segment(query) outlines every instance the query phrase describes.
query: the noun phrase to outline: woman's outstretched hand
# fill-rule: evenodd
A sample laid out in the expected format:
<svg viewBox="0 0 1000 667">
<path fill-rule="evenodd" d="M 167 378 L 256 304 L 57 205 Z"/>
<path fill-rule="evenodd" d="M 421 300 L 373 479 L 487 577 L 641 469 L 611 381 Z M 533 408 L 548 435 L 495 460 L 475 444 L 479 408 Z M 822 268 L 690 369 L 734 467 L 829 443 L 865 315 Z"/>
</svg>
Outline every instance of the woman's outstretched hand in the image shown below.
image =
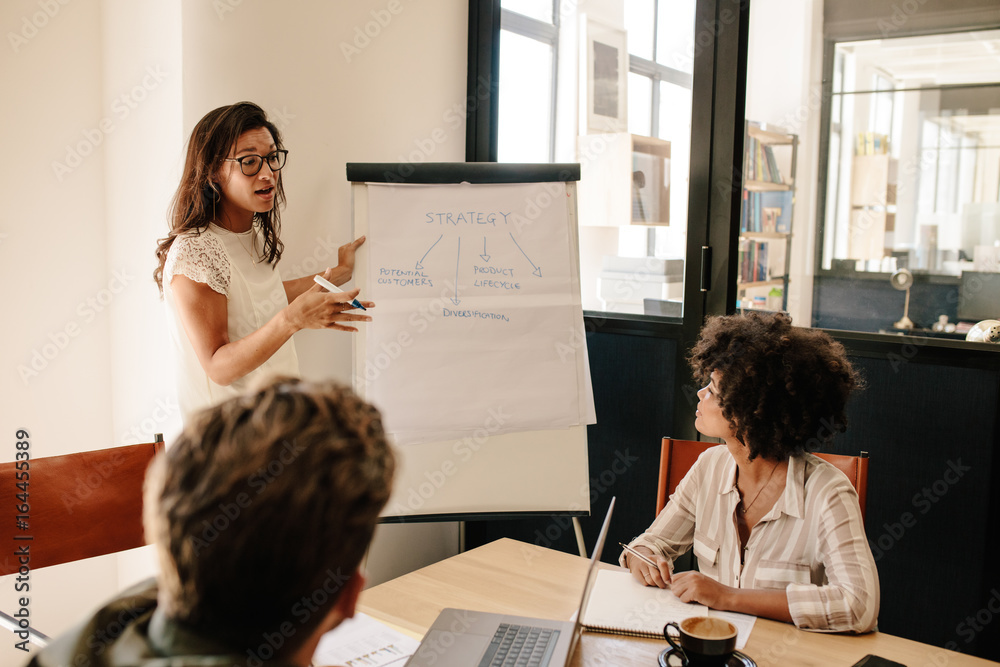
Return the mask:
<svg viewBox="0 0 1000 667">
<path fill-rule="evenodd" d="M 338 248 L 338 266 L 341 276 L 347 275 L 343 282 L 350 280 L 353 275 L 356 251 L 366 240 L 366 236 L 362 236 L 353 241 Z"/>
</svg>

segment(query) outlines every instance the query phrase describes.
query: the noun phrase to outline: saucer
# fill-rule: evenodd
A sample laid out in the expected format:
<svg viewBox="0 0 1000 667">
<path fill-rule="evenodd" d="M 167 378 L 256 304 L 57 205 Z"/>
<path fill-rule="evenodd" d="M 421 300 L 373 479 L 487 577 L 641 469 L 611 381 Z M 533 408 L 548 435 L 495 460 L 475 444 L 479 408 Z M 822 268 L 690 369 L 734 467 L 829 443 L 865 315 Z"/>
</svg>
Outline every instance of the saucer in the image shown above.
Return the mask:
<svg viewBox="0 0 1000 667">
<path fill-rule="evenodd" d="M 753 659 L 739 651 L 735 651 L 725 667 L 758 667 Z M 659 667 L 671 667 L 667 661 L 670 655 L 678 652 L 675 648 L 669 647 L 661 652 L 658 657 L 658 663 Z"/>
</svg>

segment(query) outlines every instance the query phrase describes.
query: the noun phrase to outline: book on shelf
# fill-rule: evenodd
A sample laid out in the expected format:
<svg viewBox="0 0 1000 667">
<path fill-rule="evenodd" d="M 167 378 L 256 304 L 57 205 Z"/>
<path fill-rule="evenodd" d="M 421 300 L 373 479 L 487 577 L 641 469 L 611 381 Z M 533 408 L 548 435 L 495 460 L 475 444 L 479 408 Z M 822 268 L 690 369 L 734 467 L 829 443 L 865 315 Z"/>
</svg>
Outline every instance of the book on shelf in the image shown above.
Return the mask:
<svg viewBox="0 0 1000 667">
<path fill-rule="evenodd" d="M 781 214 L 782 209 L 779 207 L 762 207 L 762 232 L 777 232 L 777 221 Z"/>
<path fill-rule="evenodd" d="M 772 191 L 760 192 L 744 190 L 741 217 L 741 232 L 762 232 L 785 233 L 790 232 L 791 223 L 792 191 Z"/>
<path fill-rule="evenodd" d="M 751 136 L 748 140 L 749 144 L 745 153 L 744 173 L 748 176 L 748 180 L 784 184 L 772 147 Z"/>
<path fill-rule="evenodd" d="M 786 246 L 784 239 L 763 240 L 763 241 L 744 239 L 740 241 L 739 250 L 740 283 L 755 283 L 782 279 L 784 275 Z"/>
<path fill-rule="evenodd" d="M 868 131 L 856 134 L 856 145 L 855 149 L 857 155 L 872 155 L 885 154 L 889 152 L 889 139 L 887 135 Z"/>
<path fill-rule="evenodd" d="M 740 283 L 760 282 L 767 280 L 767 265 L 768 243 L 757 241 L 741 240 L 739 249 Z"/>
</svg>

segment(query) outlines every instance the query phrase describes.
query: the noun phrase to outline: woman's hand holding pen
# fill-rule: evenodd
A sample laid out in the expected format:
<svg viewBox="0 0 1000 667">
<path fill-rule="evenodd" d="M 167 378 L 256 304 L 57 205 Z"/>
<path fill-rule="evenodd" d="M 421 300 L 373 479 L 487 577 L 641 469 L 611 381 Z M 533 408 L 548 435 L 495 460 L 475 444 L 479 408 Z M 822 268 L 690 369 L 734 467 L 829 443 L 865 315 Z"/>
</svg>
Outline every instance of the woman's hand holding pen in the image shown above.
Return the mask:
<svg viewBox="0 0 1000 667">
<path fill-rule="evenodd" d="M 296 330 L 325 328 L 353 332 L 357 332 L 358 328 L 342 323 L 349 322 L 371 322 L 371 317 L 363 312 L 357 311 L 351 303 L 360 293 L 359 288 L 343 292 L 328 292 L 319 285 L 315 284 L 290 303 L 287 314 L 289 322 Z M 367 301 L 359 302 L 367 309 L 373 308 L 375 303 Z M 330 274 L 334 269 L 327 269 L 323 276 Z"/>
<path fill-rule="evenodd" d="M 626 553 L 626 562 L 634 578 L 645 586 L 656 586 L 660 588 L 666 588 L 671 580 L 671 571 L 670 562 L 661 555 L 655 554 L 647 547 L 639 545 L 631 548 L 649 558 L 656 563 L 655 567 L 630 553 Z"/>
</svg>

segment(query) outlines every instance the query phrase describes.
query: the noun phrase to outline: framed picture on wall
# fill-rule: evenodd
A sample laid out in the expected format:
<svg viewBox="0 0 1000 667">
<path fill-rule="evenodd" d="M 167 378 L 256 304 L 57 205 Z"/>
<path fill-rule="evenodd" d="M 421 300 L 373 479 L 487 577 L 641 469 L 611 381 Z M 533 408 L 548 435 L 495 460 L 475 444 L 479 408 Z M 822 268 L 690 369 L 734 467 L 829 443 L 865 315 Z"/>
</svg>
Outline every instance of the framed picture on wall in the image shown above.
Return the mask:
<svg viewBox="0 0 1000 667">
<path fill-rule="evenodd" d="M 588 133 L 604 133 L 625 132 L 627 128 L 627 89 L 628 57 L 626 32 L 587 18 L 584 14 L 581 18 L 582 47 L 585 51 L 580 62 L 586 62 L 585 75 L 582 87 L 585 92 L 586 105 L 584 125 Z"/>
</svg>

